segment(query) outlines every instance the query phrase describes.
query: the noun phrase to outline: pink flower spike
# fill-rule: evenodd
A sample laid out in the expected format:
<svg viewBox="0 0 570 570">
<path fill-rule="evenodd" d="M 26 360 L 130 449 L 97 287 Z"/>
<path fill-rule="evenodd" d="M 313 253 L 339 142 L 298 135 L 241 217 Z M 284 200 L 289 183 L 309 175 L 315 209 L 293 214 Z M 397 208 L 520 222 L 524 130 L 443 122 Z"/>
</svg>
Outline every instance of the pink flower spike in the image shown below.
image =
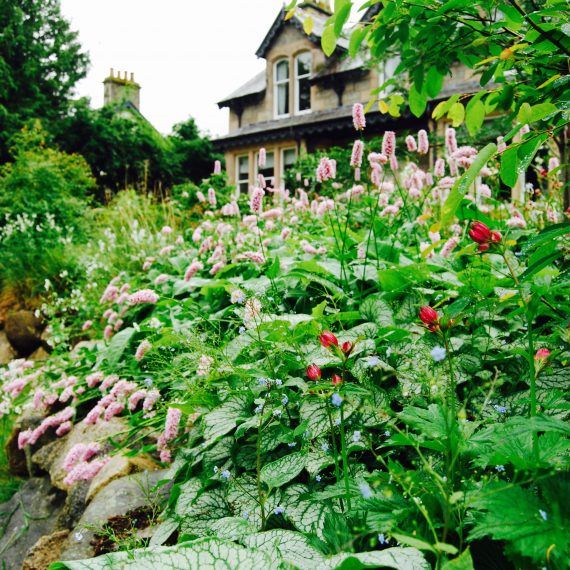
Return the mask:
<svg viewBox="0 0 570 570">
<path fill-rule="evenodd" d="M 382 144 L 382 154 L 389 158 L 394 155 L 395 151 L 396 141 L 396 135 L 394 131 L 386 131 L 384 134 Z"/>
<path fill-rule="evenodd" d="M 147 340 L 146 339 L 141 342 L 137 348 L 135 355 L 135 359 L 139 362 L 142 360 L 145 355 L 152 347 L 151 343 Z"/>
<path fill-rule="evenodd" d="M 147 304 L 154 304 L 158 301 L 159 297 L 157 293 L 149 289 L 144 289 L 136 292 L 130 295 L 128 301 L 130 305 Z"/>
<path fill-rule="evenodd" d="M 220 175 L 221 173 L 221 163 L 219 160 L 215 160 L 214 165 L 214 170 L 213 174 L 216 175 Z"/>
<path fill-rule="evenodd" d="M 353 145 L 352 154 L 351 158 L 350 165 L 355 168 L 360 168 L 362 161 L 363 154 L 364 148 L 364 143 L 360 140 L 356 140 Z"/>
<path fill-rule="evenodd" d="M 413 152 L 417 151 L 417 146 L 415 138 L 411 135 L 408 135 L 405 140 L 408 152 Z"/>
<path fill-rule="evenodd" d="M 366 125 L 366 123 L 363 104 L 359 103 L 355 103 L 352 110 L 353 122 L 354 126 L 357 131 L 360 131 L 364 129 Z"/>
<path fill-rule="evenodd" d="M 429 141 L 427 132 L 423 128 L 418 133 L 418 153 L 424 155 L 428 153 L 429 149 Z"/>
</svg>

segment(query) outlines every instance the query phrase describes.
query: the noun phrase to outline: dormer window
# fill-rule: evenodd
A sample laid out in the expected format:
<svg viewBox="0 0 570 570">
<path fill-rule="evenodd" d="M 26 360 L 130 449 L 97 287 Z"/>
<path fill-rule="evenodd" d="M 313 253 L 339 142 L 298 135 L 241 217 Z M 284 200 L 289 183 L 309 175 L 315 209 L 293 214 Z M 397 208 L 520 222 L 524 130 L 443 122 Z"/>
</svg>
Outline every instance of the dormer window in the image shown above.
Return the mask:
<svg viewBox="0 0 570 570">
<path fill-rule="evenodd" d="M 298 113 L 309 112 L 311 108 L 310 77 L 311 73 L 311 56 L 310 52 L 304 52 L 295 57 L 295 112 Z"/>
<path fill-rule="evenodd" d="M 275 117 L 281 117 L 288 116 L 290 112 L 289 105 L 289 62 L 286 58 L 278 61 L 274 65 L 274 95 Z"/>
</svg>

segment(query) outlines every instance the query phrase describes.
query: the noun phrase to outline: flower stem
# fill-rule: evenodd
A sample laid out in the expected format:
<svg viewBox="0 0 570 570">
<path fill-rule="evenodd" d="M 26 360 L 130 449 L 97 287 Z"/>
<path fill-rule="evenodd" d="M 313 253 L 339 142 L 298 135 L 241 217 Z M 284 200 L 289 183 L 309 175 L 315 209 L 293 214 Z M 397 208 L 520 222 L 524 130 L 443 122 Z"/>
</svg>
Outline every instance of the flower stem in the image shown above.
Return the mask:
<svg viewBox="0 0 570 570">
<path fill-rule="evenodd" d="M 343 465 L 343 474 L 345 486 L 347 506 L 349 512 L 351 510 L 350 489 L 349 482 L 348 459 L 346 440 L 345 432 L 344 419 L 344 413 L 343 408 L 341 403 L 340 411 L 341 421 L 340 426 L 341 446 L 341 450 Z"/>
<path fill-rule="evenodd" d="M 331 434 L 333 447 L 333 451 L 335 470 L 335 476 L 337 483 L 340 483 L 341 478 L 340 475 L 340 469 L 338 461 L 338 448 L 334 432 L 334 426 L 331 413 L 330 406 L 327 399 L 326 402 L 326 408 Z M 344 510 L 343 502 L 342 499 L 339 499 L 341 509 Z"/>
</svg>

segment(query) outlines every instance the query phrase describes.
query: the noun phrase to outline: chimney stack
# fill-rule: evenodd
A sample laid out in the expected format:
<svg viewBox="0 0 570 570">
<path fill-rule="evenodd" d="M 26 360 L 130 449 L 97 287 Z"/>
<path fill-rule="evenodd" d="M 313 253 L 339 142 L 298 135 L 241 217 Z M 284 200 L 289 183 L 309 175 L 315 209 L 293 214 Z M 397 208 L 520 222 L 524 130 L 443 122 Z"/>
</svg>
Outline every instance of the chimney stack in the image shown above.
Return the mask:
<svg viewBox="0 0 570 570">
<path fill-rule="evenodd" d="M 133 72 L 130 73 L 130 80 L 128 77 L 128 72 L 125 70 L 123 78 L 119 70 L 115 76 L 114 68 L 110 68 L 109 76 L 104 81 L 104 105 L 119 105 L 127 100 L 140 111 L 140 92 L 141 86 L 135 82 Z"/>
</svg>

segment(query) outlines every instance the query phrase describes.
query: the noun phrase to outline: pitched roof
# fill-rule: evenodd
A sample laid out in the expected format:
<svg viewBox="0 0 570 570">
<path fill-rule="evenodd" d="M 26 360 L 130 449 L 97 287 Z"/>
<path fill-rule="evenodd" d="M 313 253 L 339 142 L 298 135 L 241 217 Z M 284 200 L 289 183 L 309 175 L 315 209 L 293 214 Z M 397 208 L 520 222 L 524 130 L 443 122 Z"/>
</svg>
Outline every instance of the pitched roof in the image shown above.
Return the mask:
<svg viewBox="0 0 570 570">
<path fill-rule="evenodd" d="M 222 100 L 218 102 L 218 106 L 221 108 L 228 105 L 231 101 L 253 95 L 262 93 L 266 88 L 266 71 L 264 70 L 253 77 Z"/>
</svg>

